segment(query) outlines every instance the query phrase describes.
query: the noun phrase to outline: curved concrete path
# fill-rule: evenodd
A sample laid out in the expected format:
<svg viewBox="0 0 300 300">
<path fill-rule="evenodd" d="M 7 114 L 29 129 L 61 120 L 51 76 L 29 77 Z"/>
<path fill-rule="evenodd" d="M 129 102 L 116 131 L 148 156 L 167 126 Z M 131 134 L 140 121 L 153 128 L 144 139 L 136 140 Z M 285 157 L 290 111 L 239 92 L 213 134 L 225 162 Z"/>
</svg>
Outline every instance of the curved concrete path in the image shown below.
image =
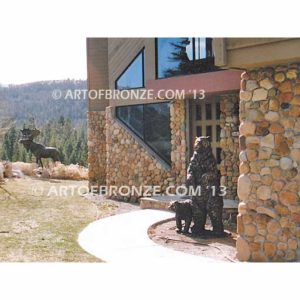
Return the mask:
<svg viewBox="0 0 300 300">
<path fill-rule="evenodd" d="M 162 220 L 173 217 L 175 213 L 156 210 L 147 209 L 116 215 L 98 220 L 88 225 L 79 235 L 78 241 L 81 247 L 91 254 L 107 262 L 120 262 L 124 263 L 131 262 L 153 261 L 163 259 L 163 261 L 175 261 L 182 260 L 185 262 L 212 262 L 217 261 L 205 257 L 197 256 L 174 250 L 161 246 L 153 242 L 148 236 L 147 231 L 150 226 L 155 223 Z"/>
</svg>

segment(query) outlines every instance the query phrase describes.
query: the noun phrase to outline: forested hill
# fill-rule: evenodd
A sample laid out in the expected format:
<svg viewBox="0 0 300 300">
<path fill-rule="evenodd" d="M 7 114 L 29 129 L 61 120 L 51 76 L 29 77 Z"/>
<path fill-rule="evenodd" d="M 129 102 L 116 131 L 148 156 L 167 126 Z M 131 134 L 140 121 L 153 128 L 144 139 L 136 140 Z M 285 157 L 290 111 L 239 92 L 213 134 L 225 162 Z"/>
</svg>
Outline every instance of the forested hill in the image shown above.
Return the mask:
<svg viewBox="0 0 300 300">
<path fill-rule="evenodd" d="M 80 80 L 64 80 L 62 81 L 50 81 L 38 82 L 20 85 L 13 85 L 6 87 L 0 87 L 0 160 L 23 161 L 33 161 L 34 159 L 30 153 L 26 151 L 23 146 L 19 144 L 20 130 L 25 122 L 26 126 L 29 121 L 34 119 L 35 126 L 41 131 L 41 135 L 35 140 L 48 146 L 57 147 L 61 154 L 62 162 L 67 164 L 76 163 L 86 166 L 87 160 L 87 127 L 86 123 L 87 103 L 86 99 L 79 100 L 65 99 L 57 100 L 53 99 L 53 91 L 61 90 L 62 96 L 66 94 L 68 90 L 86 90 L 86 81 Z"/>
<path fill-rule="evenodd" d="M 22 125 L 22 123 L 30 118 L 34 118 L 37 126 L 43 125 L 50 120 L 57 119 L 61 116 L 72 120 L 73 125 L 82 124 L 86 119 L 87 104 L 86 100 L 54 100 L 52 93 L 56 90 L 61 90 L 63 95 L 69 90 L 82 90 L 86 89 L 86 80 L 62 80 L 60 81 L 47 81 L 37 82 L 19 85 L 11 85 L 7 87 L 0 87 L 0 121 L 7 119 L 12 119 L 16 121 L 16 125 Z"/>
</svg>

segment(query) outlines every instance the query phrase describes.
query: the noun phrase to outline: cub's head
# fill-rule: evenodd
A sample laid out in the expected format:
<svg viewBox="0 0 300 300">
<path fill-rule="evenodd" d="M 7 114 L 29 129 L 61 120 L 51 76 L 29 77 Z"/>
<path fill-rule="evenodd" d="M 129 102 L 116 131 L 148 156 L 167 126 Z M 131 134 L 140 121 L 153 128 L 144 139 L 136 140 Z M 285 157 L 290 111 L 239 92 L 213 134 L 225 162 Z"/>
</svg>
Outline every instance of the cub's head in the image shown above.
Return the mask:
<svg viewBox="0 0 300 300">
<path fill-rule="evenodd" d="M 170 202 L 170 204 L 168 208 L 168 209 L 174 211 L 175 213 L 177 209 L 180 204 L 178 201 L 174 201 Z"/>
<path fill-rule="evenodd" d="M 181 211 L 181 210 L 192 206 L 192 201 L 189 199 L 185 200 L 182 200 L 178 201 L 178 200 L 170 202 L 170 204 L 168 208 L 169 209 L 176 212 L 177 211 Z"/>
<path fill-rule="evenodd" d="M 210 149 L 211 147 L 210 137 L 208 136 L 202 136 L 200 137 L 196 137 L 196 139 L 194 145 L 194 150 L 198 152 L 206 149 Z"/>
</svg>

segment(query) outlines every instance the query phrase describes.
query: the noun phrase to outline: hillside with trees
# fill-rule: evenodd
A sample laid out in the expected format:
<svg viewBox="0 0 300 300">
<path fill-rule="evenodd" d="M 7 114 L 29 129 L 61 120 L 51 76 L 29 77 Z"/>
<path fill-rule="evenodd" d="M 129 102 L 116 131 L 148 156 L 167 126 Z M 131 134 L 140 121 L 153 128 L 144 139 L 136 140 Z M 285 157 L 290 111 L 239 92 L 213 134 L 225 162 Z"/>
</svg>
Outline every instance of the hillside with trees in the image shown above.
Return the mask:
<svg viewBox="0 0 300 300">
<path fill-rule="evenodd" d="M 87 103 L 86 99 L 75 100 L 69 99 L 54 100 L 52 94 L 53 90 L 60 90 L 63 96 L 69 90 L 82 90 L 86 89 L 86 81 L 80 80 L 65 80 L 61 81 L 54 81 L 38 82 L 20 85 L 11 85 L 7 87 L 0 87 L 0 160 L 20 161 L 29 162 L 34 160 L 30 152 L 26 152 L 25 148 L 18 142 L 20 135 L 20 130 L 29 119 L 34 119 L 36 127 L 42 132 L 35 141 L 48 146 L 56 147 L 60 151 L 62 162 L 66 164 L 75 164 L 86 165 L 87 161 L 87 128 L 86 121 Z"/>
<path fill-rule="evenodd" d="M 61 81 L 47 81 L 31 83 L 19 85 L 11 85 L 7 87 L 0 87 L 0 121 L 3 118 L 13 118 L 17 123 L 17 125 L 22 125 L 22 123 L 30 118 L 34 118 L 37 126 L 41 125 L 50 120 L 57 119 L 61 116 L 69 118 L 77 124 L 86 120 L 86 99 L 77 100 L 67 99 L 54 100 L 52 95 L 53 91 L 60 90 L 63 96 L 69 91 L 80 90 L 86 89 L 86 81 L 80 80 L 63 80 Z"/>
<path fill-rule="evenodd" d="M 87 158 L 87 154 L 86 131 L 84 127 L 80 128 L 74 128 L 70 119 L 66 119 L 61 117 L 57 120 L 53 120 L 49 121 L 40 128 L 41 133 L 35 141 L 45 145 L 49 145 L 58 149 L 61 155 L 61 161 L 65 164 L 73 164 L 86 165 Z M 1 159 L 4 160 L 29 162 L 34 159 L 31 153 L 26 151 L 22 144 L 17 141 L 20 139 L 20 130 L 13 125 L 5 135 L 0 151 Z"/>
</svg>

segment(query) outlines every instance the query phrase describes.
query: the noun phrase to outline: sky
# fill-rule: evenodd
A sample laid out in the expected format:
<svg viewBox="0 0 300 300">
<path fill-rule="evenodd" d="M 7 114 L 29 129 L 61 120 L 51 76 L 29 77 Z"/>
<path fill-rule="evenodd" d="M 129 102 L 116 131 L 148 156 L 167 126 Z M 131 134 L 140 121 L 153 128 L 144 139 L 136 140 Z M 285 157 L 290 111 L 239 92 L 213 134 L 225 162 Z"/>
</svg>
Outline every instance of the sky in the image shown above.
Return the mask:
<svg viewBox="0 0 300 300">
<path fill-rule="evenodd" d="M 77 79 L 86 79 L 87 75 L 86 66 L 86 37 L 90 35 L 95 36 L 99 35 L 88 30 L 87 27 L 94 28 L 98 28 L 99 24 L 99 11 L 92 10 L 89 6 L 93 1 L 87 0 L 84 2 L 52 0 L 44 0 L 44 1 L 32 0 L 22 1 L 12 0 L 1 2 L 0 35 L 0 84 L 18 84 L 44 80 Z M 92 23 L 85 22 L 85 17 L 91 18 Z"/>
<path fill-rule="evenodd" d="M 1 36 L 0 59 L 0 84 L 18 84 L 44 80 L 77 79 L 86 79 L 87 74 L 86 67 L 86 40 L 84 36 L 78 35 L 63 36 L 53 35 L 41 35 L 5 36 Z"/>
<path fill-rule="evenodd" d="M 157 20 L 165 19 L 165 13 L 171 5 L 166 1 L 160 4 L 162 10 L 157 10 L 154 5 L 146 8 L 153 9 L 152 13 L 143 14 L 131 9 L 132 17 L 128 14 L 128 7 L 139 8 L 137 0 L 118 1 L 112 0 L 108 1 L 111 6 L 110 8 L 104 8 L 103 1 L 95 0 L 74 1 L 68 0 L 25 0 L 7 0 L 1 2 L 0 35 L 0 84 L 17 84 L 43 80 L 76 79 L 83 79 L 87 78 L 86 69 L 86 37 L 149 36 L 222 36 L 235 35 L 239 37 L 247 35 L 243 26 L 236 26 L 245 20 L 243 14 L 239 15 L 242 20 L 237 19 L 237 14 L 233 11 L 233 19 L 228 14 L 226 23 L 219 26 L 218 22 L 210 22 L 211 14 L 201 14 L 201 22 L 210 26 L 200 26 L 199 21 L 196 17 L 197 26 L 192 26 L 187 22 L 176 22 L 171 27 L 159 22 L 153 22 L 153 14 Z M 283 27 L 276 28 L 276 33 L 266 31 L 271 26 L 262 28 L 259 24 L 257 30 L 247 34 L 251 36 L 286 36 Z M 292 20 L 289 19 L 289 36 L 298 35 L 297 17 Z M 211 4 L 216 21 L 223 15 L 222 5 L 226 7 L 228 1 L 219 3 L 218 10 L 214 9 L 213 0 Z M 255 11 L 257 19 L 264 18 L 264 10 Z M 177 6 L 178 16 L 182 7 L 173 5 L 174 10 Z M 148 23 L 152 26 L 136 26 Z M 225 24 L 227 32 L 222 32 Z M 290 26 L 293 20 L 296 26 Z M 198 10 L 194 10 L 194 14 L 198 14 Z"/>
</svg>

